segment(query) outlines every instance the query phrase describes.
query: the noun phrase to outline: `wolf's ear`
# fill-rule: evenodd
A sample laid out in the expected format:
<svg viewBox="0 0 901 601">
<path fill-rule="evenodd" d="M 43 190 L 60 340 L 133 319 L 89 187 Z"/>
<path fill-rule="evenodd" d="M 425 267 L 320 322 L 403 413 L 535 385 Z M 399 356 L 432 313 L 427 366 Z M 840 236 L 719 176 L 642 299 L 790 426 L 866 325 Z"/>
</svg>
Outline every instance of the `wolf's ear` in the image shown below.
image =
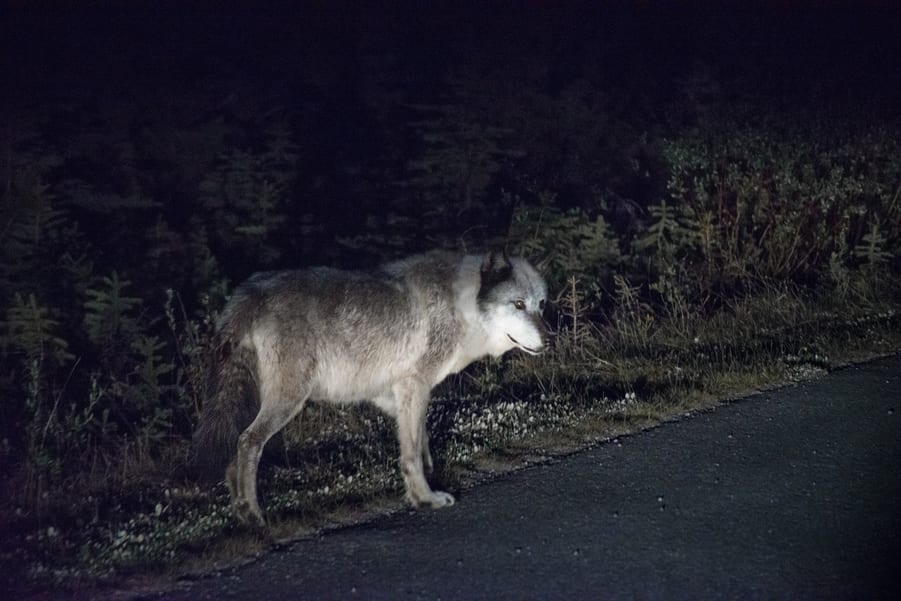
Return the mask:
<svg viewBox="0 0 901 601">
<path fill-rule="evenodd" d="M 505 251 L 492 251 L 485 256 L 481 266 L 481 287 L 482 291 L 487 290 L 493 287 L 497 284 L 509 278 L 512 273 L 512 265 Z"/>
</svg>

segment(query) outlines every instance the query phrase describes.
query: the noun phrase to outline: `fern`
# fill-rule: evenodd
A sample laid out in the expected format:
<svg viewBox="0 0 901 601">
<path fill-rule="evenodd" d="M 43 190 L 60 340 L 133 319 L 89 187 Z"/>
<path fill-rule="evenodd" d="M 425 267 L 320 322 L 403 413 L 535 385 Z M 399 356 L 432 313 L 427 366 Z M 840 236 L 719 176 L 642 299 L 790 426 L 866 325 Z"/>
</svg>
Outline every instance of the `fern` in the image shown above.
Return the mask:
<svg viewBox="0 0 901 601">
<path fill-rule="evenodd" d="M 166 348 L 166 344 L 156 336 L 141 335 L 131 346 L 136 353 L 139 359 L 135 372 L 139 379 L 139 385 L 146 388 L 151 394 L 145 395 L 154 401 L 158 399 L 163 388 L 160 383 L 162 378 L 174 370 L 174 365 L 163 361 L 160 352 Z"/>
<path fill-rule="evenodd" d="M 55 334 L 59 323 L 50 316 L 50 310 L 38 301 L 33 292 L 25 298 L 19 293 L 15 293 L 12 306 L 7 311 L 5 327 L 6 333 L 2 339 L 4 347 L 10 346 L 23 354 L 29 362 L 41 362 L 50 356 L 58 366 L 73 359 L 73 355 L 68 352 L 68 342 Z"/>
<path fill-rule="evenodd" d="M 137 194 L 122 196 L 118 194 L 100 192 L 92 185 L 84 181 L 75 179 L 61 181 L 55 188 L 57 192 L 66 202 L 66 206 L 72 206 L 102 215 L 109 215 L 124 211 L 135 210 L 143 210 L 160 207 L 158 203 Z"/>
<path fill-rule="evenodd" d="M 59 437 L 62 449 L 73 446 L 80 450 L 88 450 L 94 444 L 107 442 L 118 430 L 118 424 L 111 419 L 108 395 L 108 391 L 100 385 L 100 375 L 93 373 L 90 378 L 90 388 L 87 392 L 87 404 L 81 408 L 73 404 L 68 412 L 62 417 Z"/>
<path fill-rule="evenodd" d="M 591 220 L 582 210 L 562 211 L 552 206 L 536 207 L 518 206 L 514 214 L 508 238 L 509 243 L 518 253 L 534 258 L 545 273 L 550 290 L 561 290 L 566 287 L 569 277 L 575 276 L 597 291 L 600 281 L 608 277 L 614 267 L 621 259 L 618 242 L 601 214 Z"/>
<path fill-rule="evenodd" d="M 10 347 L 25 357 L 19 364 L 19 377 L 24 379 L 24 404 L 18 396 L 0 399 L 0 403 L 6 419 L 15 424 L 19 418 L 23 420 L 26 445 L 25 449 L 27 461 L 35 478 L 24 485 L 27 490 L 39 492 L 43 489 L 46 477 L 58 474 L 62 465 L 61 456 L 47 445 L 48 436 L 55 436 L 58 423 L 58 406 L 62 392 L 54 393 L 54 372 L 65 363 L 73 359 L 65 340 L 55 334 L 59 324 L 50 315 L 49 309 L 40 303 L 32 292 L 25 298 L 19 293 L 15 293 L 12 306 L 7 311 L 3 347 Z"/>
<path fill-rule="evenodd" d="M 133 310 L 141 305 L 141 299 L 124 295 L 123 290 L 131 284 L 130 280 L 121 280 L 114 270 L 110 276 L 102 278 L 100 288 L 87 290 L 86 293 L 89 298 L 84 305 L 85 310 L 84 325 L 90 341 L 100 348 L 111 346 L 122 346 L 116 343 L 122 340 L 130 340 L 138 331 L 137 321 L 131 314 Z"/>
<path fill-rule="evenodd" d="M 874 222 L 869 232 L 863 236 L 862 242 L 855 246 L 852 251 L 854 257 L 863 261 L 868 265 L 872 267 L 877 267 L 887 264 L 892 258 L 892 253 L 885 250 L 886 246 L 886 239 L 881 233 L 879 229 L 878 223 Z"/>
<path fill-rule="evenodd" d="M 670 257 L 677 252 L 686 250 L 694 244 L 702 227 L 686 209 L 680 209 L 667 205 L 666 200 L 661 200 L 660 205 L 653 205 L 648 208 L 653 220 L 644 235 L 634 243 L 637 250 L 651 250 L 659 256 Z"/>
<path fill-rule="evenodd" d="M 296 178 L 297 149 L 291 140 L 287 123 L 278 122 L 267 129 L 267 146 L 261 151 L 233 148 L 221 154 L 214 170 L 208 174 L 200 184 L 200 204 L 210 217 L 203 222 L 213 222 L 208 231 L 216 234 L 225 249 L 244 254 L 251 253 L 256 265 L 274 263 L 281 255 L 281 249 L 271 241 L 286 222 L 287 203 Z"/>
<path fill-rule="evenodd" d="M 515 155 L 512 150 L 503 148 L 502 139 L 511 132 L 505 129 L 485 124 L 474 118 L 470 111 L 458 104 L 415 106 L 411 108 L 433 116 L 411 124 L 424 147 L 423 155 L 406 163 L 409 176 L 402 185 L 417 191 L 423 198 L 454 201 L 458 213 L 468 211 L 481 200 L 494 174 L 500 170 L 502 157 Z M 446 203 L 436 206 L 450 206 Z"/>
<path fill-rule="evenodd" d="M 33 277 L 36 269 L 43 268 L 42 255 L 51 240 L 59 238 L 64 230 L 67 218 L 66 212 L 53 206 L 50 187 L 38 179 L 25 183 L 28 187 L 17 191 L 6 205 L 0 209 L 2 247 L 0 247 L 0 274 L 5 279 Z"/>
<path fill-rule="evenodd" d="M 172 408 L 161 402 L 165 395 L 174 387 L 165 381 L 175 369 L 174 364 L 164 360 L 161 353 L 167 346 L 155 336 L 142 335 L 132 345 L 132 349 L 137 355 L 138 361 L 133 373 L 135 381 L 130 382 L 125 391 L 127 401 L 131 404 L 130 410 L 136 412 L 141 424 L 137 436 L 139 440 L 146 444 L 160 441 L 171 428 Z"/>
</svg>

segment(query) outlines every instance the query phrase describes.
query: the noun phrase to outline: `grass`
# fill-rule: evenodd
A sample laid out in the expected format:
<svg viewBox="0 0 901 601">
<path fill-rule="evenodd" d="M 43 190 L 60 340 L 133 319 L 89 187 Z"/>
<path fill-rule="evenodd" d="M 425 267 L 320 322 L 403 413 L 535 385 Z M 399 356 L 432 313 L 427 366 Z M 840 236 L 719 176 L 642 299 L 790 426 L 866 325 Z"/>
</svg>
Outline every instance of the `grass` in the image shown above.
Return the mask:
<svg viewBox="0 0 901 601">
<path fill-rule="evenodd" d="M 782 291 L 739 301 L 708 317 L 681 315 L 679 320 L 656 319 L 653 328 L 637 330 L 635 323 L 616 321 L 575 334 L 564 327 L 553 354 L 540 360 L 514 355 L 502 360 L 481 362 L 436 389 L 428 420 L 436 464 L 435 484 L 456 493 L 494 476 L 708 408 L 723 399 L 824 374 L 836 365 L 901 350 L 901 320 L 890 304 L 856 308 L 819 305 Z M 372 407 L 338 408 L 311 403 L 301 418 L 286 429 L 280 459 L 261 472 L 262 501 L 271 525 L 267 538 L 243 529 L 228 512 L 225 486 L 201 489 L 177 475 L 187 442 L 175 440 L 168 455 L 132 482 L 117 480 L 118 488 L 73 478 L 65 489 L 45 498 L 40 510 L 13 505 L 2 515 L 6 541 L 0 556 L 10 582 L 29 590 L 79 589 L 100 592 L 112 587 L 140 588 L 162 586 L 174 579 L 245 561 L 273 545 L 325 530 L 402 510 L 403 485 L 396 463 L 397 449 L 392 422 Z M 624 318 L 645 321 L 644 315 Z"/>
</svg>

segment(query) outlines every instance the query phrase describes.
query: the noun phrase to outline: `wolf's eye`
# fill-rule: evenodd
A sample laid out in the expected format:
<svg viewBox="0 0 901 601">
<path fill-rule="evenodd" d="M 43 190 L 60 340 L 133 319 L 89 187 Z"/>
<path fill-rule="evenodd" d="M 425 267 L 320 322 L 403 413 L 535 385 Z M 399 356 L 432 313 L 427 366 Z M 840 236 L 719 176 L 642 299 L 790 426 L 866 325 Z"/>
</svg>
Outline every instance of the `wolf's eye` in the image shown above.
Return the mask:
<svg viewBox="0 0 901 601">
<path fill-rule="evenodd" d="M 541 300 L 539 303 L 539 309 L 540 311 L 544 311 L 545 307 L 545 300 Z"/>
<path fill-rule="evenodd" d="M 525 310 L 525 305 L 524 301 L 520 300 L 517 300 L 513 301 L 513 303 L 517 310 Z"/>
</svg>

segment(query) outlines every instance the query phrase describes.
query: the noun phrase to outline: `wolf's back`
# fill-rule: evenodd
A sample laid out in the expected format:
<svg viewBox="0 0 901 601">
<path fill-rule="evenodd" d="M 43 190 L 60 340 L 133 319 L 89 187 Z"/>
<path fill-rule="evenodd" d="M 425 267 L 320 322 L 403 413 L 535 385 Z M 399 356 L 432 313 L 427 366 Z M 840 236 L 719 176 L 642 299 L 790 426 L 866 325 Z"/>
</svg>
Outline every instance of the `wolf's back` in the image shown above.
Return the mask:
<svg viewBox="0 0 901 601">
<path fill-rule="evenodd" d="M 211 393 L 201 408 L 199 422 L 193 438 L 189 469 L 194 476 L 203 481 L 210 482 L 222 479 L 226 467 L 235 455 L 238 437 L 254 419 L 259 409 L 259 395 L 256 380 L 256 355 L 253 350 L 240 344 L 245 335 L 250 332 L 261 301 L 259 291 L 250 286 L 238 290 L 226 307 L 220 320 L 213 351 L 215 356 L 209 389 Z"/>
</svg>

